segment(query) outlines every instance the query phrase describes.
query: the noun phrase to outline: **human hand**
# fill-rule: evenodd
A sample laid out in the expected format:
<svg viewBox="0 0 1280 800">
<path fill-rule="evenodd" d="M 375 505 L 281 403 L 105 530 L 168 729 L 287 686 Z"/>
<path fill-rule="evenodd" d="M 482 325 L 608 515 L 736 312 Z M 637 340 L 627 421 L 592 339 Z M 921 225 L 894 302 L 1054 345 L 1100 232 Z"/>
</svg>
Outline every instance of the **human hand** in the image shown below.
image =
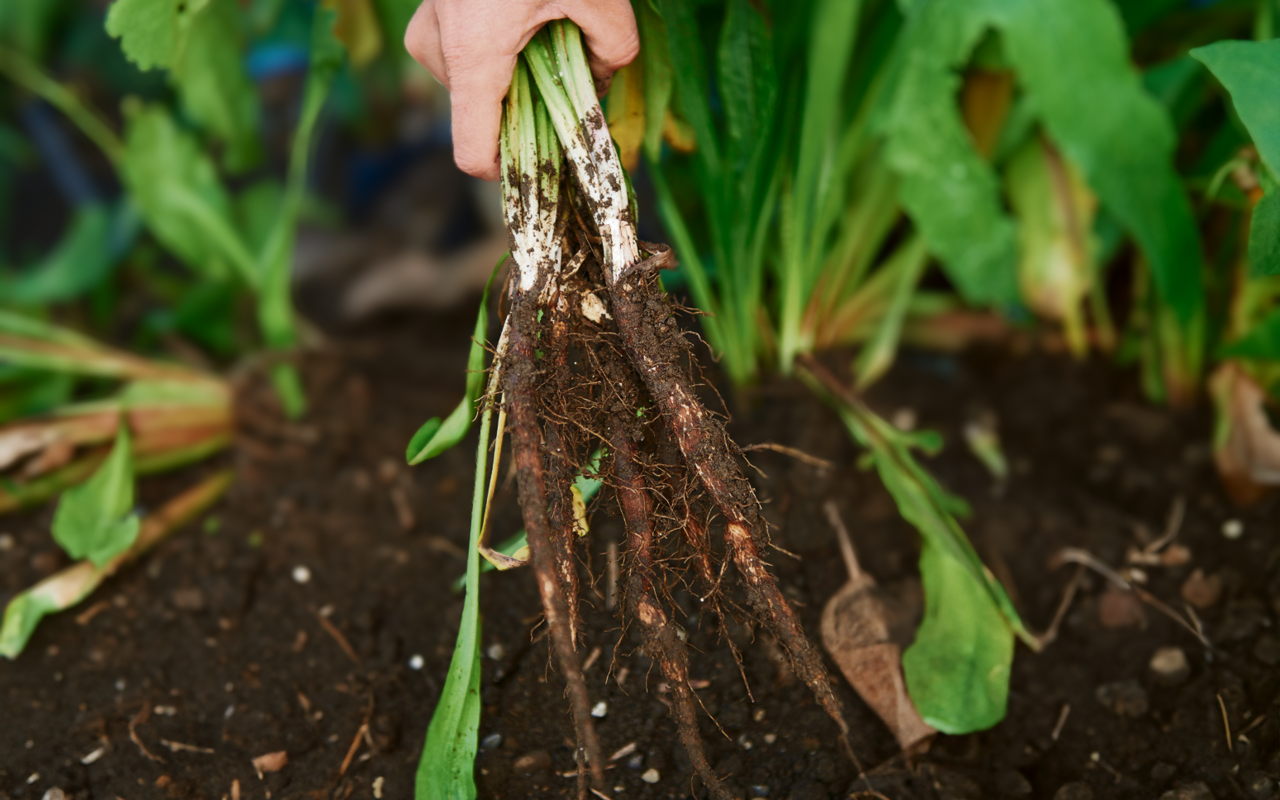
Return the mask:
<svg viewBox="0 0 1280 800">
<path fill-rule="evenodd" d="M 405 45 L 410 54 L 450 91 L 455 162 L 464 172 L 488 180 L 497 179 L 502 102 L 508 90 L 518 54 L 545 22 L 566 17 L 581 27 L 597 87 L 606 87 L 614 71 L 631 62 L 639 52 L 639 35 L 629 0 L 423 0 L 406 30 Z"/>
</svg>

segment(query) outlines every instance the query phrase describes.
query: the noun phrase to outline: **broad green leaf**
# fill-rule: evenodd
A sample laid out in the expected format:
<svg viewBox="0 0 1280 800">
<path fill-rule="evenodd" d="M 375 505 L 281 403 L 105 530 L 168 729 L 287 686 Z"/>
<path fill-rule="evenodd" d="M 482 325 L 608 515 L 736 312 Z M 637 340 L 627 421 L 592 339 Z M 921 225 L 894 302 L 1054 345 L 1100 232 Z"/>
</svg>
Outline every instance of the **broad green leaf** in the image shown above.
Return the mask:
<svg viewBox="0 0 1280 800">
<path fill-rule="evenodd" d="M 1173 163 L 1176 135 L 1168 113 L 1146 90 L 1131 60 L 1123 24 L 1108 0 L 984 0 L 993 23 L 1003 31 L 1006 51 L 1051 138 L 1069 162 L 1080 170 L 1104 207 L 1134 236 L 1150 263 L 1162 299 L 1185 325 L 1200 312 L 1204 302 L 1201 280 L 1201 252 L 1197 224 Z"/>
<path fill-rule="evenodd" d="M 130 547 L 138 534 L 139 519 L 131 513 L 134 501 L 134 486 L 131 441 L 127 425 L 122 422 L 111 452 L 94 475 L 82 484 L 69 489 L 63 494 L 54 516 L 53 535 L 56 542 L 74 559 L 86 558 L 99 567 Z"/>
<path fill-rule="evenodd" d="M 69 229 L 57 246 L 42 262 L 30 268 L 17 278 L 8 281 L 0 280 L 0 297 L 16 305 L 43 305 L 74 299 L 97 285 L 106 278 L 115 262 L 111 247 L 112 215 L 108 208 L 100 204 L 91 204 L 76 211 Z"/>
<path fill-rule="evenodd" d="M 466 575 L 467 586 L 459 632 L 445 685 L 431 719 L 415 779 L 415 800 L 472 800 L 477 796 L 474 778 L 474 762 L 477 749 L 480 712 L 480 677 L 479 546 L 484 519 L 489 442 L 492 411 L 487 409 L 482 415 L 477 453 Z"/>
<path fill-rule="evenodd" d="M 411 466 L 434 457 L 455 446 L 467 433 L 476 410 L 476 405 L 483 389 L 486 351 L 484 344 L 488 326 L 488 295 L 494 279 L 508 256 L 504 255 L 495 267 L 483 292 L 468 357 L 466 385 L 464 398 L 449 416 L 442 421 L 439 417 L 428 419 L 413 436 L 406 450 L 406 460 Z"/>
<path fill-rule="evenodd" d="M 925 722 L 947 734 L 962 734 L 987 729 L 999 722 L 1005 715 L 1015 637 L 997 606 L 965 567 L 926 539 L 920 558 L 920 568 L 925 598 L 925 614 L 912 645 L 903 653 L 903 667 L 909 694 Z"/>
<path fill-rule="evenodd" d="M 179 128 L 167 111 L 158 106 L 127 108 L 125 151 L 121 174 L 149 229 L 161 243 L 187 264 L 210 279 L 224 278 L 228 266 L 234 267 L 241 278 L 252 287 L 259 284 L 256 261 L 233 226 L 230 200 L 213 164 L 195 139 Z"/>
<path fill-rule="evenodd" d="M 173 79 L 185 109 L 200 127 L 227 143 L 226 162 L 233 171 L 250 167 L 260 154 L 259 111 L 257 92 L 245 69 L 241 43 L 236 0 L 209 0 L 205 9 L 191 27 L 181 58 L 173 67 Z"/>
<path fill-rule="evenodd" d="M 708 96 L 710 84 L 709 74 L 699 29 L 694 16 L 694 5 L 684 0 L 657 0 L 657 7 L 666 23 L 668 40 L 674 72 L 677 104 L 683 116 L 691 125 L 697 144 L 696 157 L 707 175 L 716 175 L 720 167 L 720 150 L 717 140 Z"/>
<path fill-rule="evenodd" d="M 1001 208 L 996 174 L 977 152 L 964 125 L 956 99 L 961 84 L 956 72 L 992 21 L 982 12 L 987 3 L 949 0 L 921 0 L 904 33 L 905 58 L 883 125 L 887 162 L 900 177 L 899 200 L 962 295 L 973 303 L 1004 305 L 1016 301 L 1014 225 Z"/>
<path fill-rule="evenodd" d="M 1261 42 L 1239 41 L 1224 41 L 1191 50 L 1191 55 L 1203 63 L 1230 93 L 1236 111 L 1254 141 L 1262 160 L 1276 178 L 1280 180 L 1280 100 L 1280 39 Z"/>
<path fill-rule="evenodd" d="M 1252 211 L 1248 248 L 1251 270 L 1254 275 L 1272 275 L 1280 273 L 1280 191 L 1272 191 L 1261 198 Z"/>
<path fill-rule="evenodd" d="M 1104 205 L 1133 235 L 1148 257 L 1163 298 L 1185 323 L 1203 306 L 1198 233 L 1188 201 L 1173 167 L 1174 130 L 1166 111 L 1145 91 L 1131 61 L 1122 23 L 1107 0 L 925 0 L 912 23 L 905 65 L 887 124 L 890 163 L 904 176 L 902 201 L 963 292 L 972 301 L 995 301 L 1012 298 L 1013 229 L 1000 209 L 993 173 L 978 160 L 955 111 L 956 70 L 985 29 L 996 28 L 1003 36 L 1005 52 L 1040 119 L 1068 160 L 1079 168 Z"/>
<path fill-rule="evenodd" d="M 106 18 L 106 29 L 109 35 L 120 39 L 125 55 L 141 69 L 146 70 L 156 67 L 166 68 L 171 66 L 181 57 L 194 22 L 211 0 L 117 0 L 111 5 Z"/>
</svg>

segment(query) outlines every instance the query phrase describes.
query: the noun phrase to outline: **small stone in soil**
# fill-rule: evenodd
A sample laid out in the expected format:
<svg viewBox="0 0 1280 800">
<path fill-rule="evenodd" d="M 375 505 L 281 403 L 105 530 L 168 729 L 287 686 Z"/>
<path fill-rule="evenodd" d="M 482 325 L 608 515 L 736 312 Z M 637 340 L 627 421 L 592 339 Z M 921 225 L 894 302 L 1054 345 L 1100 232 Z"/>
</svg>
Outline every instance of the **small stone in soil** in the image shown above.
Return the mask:
<svg viewBox="0 0 1280 800">
<path fill-rule="evenodd" d="M 1146 615 L 1139 597 L 1134 593 L 1110 585 L 1101 595 L 1098 602 L 1099 623 L 1111 629 L 1146 625 Z"/>
<path fill-rule="evenodd" d="M 632 769 L 639 769 L 643 764 L 644 759 L 642 754 L 635 754 L 627 762 L 627 766 Z"/>
<path fill-rule="evenodd" d="M 656 784 L 660 779 L 661 775 L 657 769 L 650 768 L 641 775 L 641 780 L 649 784 Z"/>
<path fill-rule="evenodd" d="M 1149 708 L 1149 702 L 1146 690 L 1135 680 L 1130 679 L 1108 683 L 1098 687 L 1095 694 L 1099 702 L 1117 715 L 1137 718 L 1146 714 Z"/>
<path fill-rule="evenodd" d="M 551 756 L 546 750 L 535 750 L 518 757 L 513 764 L 513 769 L 516 773 L 527 776 L 537 772 L 551 769 Z"/>
<path fill-rule="evenodd" d="M 769 796 L 770 790 L 768 786 L 762 785 L 755 785 L 751 786 L 752 798 L 765 798 Z"/>
<path fill-rule="evenodd" d="M 12 534 L 4 533 L 0 535 L 0 552 L 6 552 L 12 550 L 16 543 L 16 541 Z"/>
<path fill-rule="evenodd" d="M 303 565 L 294 567 L 291 574 L 294 581 L 299 584 L 305 584 L 309 582 L 311 578 L 311 574 L 310 569 Z"/>
<path fill-rule="evenodd" d="M 1160 796 L 1160 800 L 1214 800 L 1214 796 L 1206 784 L 1200 781 L 1195 781 L 1165 792 Z"/>
<path fill-rule="evenodd" d="M 1185 652 L 1181 648 L 1169 646 L 1158 649 L 1152 657 L 1149 663 L 1149 667 L 1157 682 L 1169 686 L 1176 685 L 1186 680 L 1190 673 L 1190 668 Z"/>
<path fill-rule="evenodd" d="M 1062 785 L 1057 791 L 1054 796 L 1054 800 L 1093 800 L 1094 793 L 1090 786 L 1082 781 L 1074 781 Z"/>
<path fill-rule="evenodd" d="M 608 710 L 608 706 L 605 701 L 601 701 L 596 703 L 591 710 L 591 716 L 598 719 L 603 718 L 607 715 Z"/>
<path fill-rule="evenodd" d="M 486 651 L 487 656 L 492 660 L 498 661 L 503 659 L 506 655 L 506 651 L 503 645 L 499 643 L 494 643 Z"/>
<path fill-rule="evenodd" d="M 487 750 L 492 750 L 501 746 L 503 739 L 502 735 L 499 733 L 493 733 L 483 738 L 480 744 L 481 748 Z"/>
<path fill-rule="evenodd" d="M 1198 568 L 1186 579 L 1181 588 L 1181 595 L 1184 600 L 1200 610 L 1208 609 L 1218 602 L 1222 593 L 1222 580 L 1217 574 L 1206 576 L 1203 569 Z"/>
<path fill-rule="evenodd" d="M 45 792 L 41 800 L 66 800 L 66 795 L 62 789 L 57 787 L 54 787 Z"/>
<path fill-rule="evenodd" d="M 1258 638 L 1253 649 L 1253 654 L 1256 659 L 1269 666 L 1274 666 L 1280 662 L 1280 640 L 1269 634 L 1264 634 Z"/>
<path fill-rule="evenodd" d="M 420 654 L 415 654 L 409 658 L 409 665 L 412 670 L 421 670 L 425 664 L 424 659 Z"/>
<path fill-rule="evenodd" d="M 1242 522 L 1237 519 L 1229 519 L 1223 523 L 1221 531 L 1223 536 L 1230 540 L 1235 540 L 1241 538 L 1244 532 L 1244 527 Z"/>
</svg>

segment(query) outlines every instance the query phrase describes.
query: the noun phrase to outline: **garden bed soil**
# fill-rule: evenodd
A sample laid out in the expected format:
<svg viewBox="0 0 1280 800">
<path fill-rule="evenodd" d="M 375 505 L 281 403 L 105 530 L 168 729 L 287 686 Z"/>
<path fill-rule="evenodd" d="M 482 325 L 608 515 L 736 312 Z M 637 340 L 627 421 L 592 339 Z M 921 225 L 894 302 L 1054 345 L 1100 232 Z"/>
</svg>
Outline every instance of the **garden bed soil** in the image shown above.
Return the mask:
<svg viewBox="0 0 1280 800">
<path fill-rule="evenodd" d="M 249 384 L 241 446 L 221 459 L 238 469 L 237 483 L 220 505 L 123 571 L 77 608 L 45 621 L 19 660 L 0 665 L 0 798 L 143 798 L 409 798 L 426 727 L 446 676 L 463 600 L 450 586 L 464 569 L 475 438 L 419 468 L 404 467 L 403 447 L 424 418 L 447 413 L 461 395 L 471 317 L 465 312 L 344 337 L 304 360 L 313 409 L 302 425 L 285 425 L 261 385 Z M 1181 612 L 1188 579 L 1213 651 L 1161 613 L 1088 574 L 1055 642 L 1039 655 L 1017 647 L 1007 719 L 987 733 L 939 737 L 928 754 L 906 763 L 889 733 L 837 676 L 860 769 L 840 750 L 835 726 L 787 667 L 776 641 L 743 625 L 726 632 L 741 644 L 753 702 L 713 619 L 699 619 L 696 598 L 677 590 L 691 649 L 690 673 L 707 712 L 701 723 L 709 761 L 739 796 L 811 800 L 857 796 L 905 798 L 1273 797 L 1280 775 L 1280 646 L 1273 623 L 1280 608 L 1280 557 L 1274 498 L 1242 512 L 1228 504 L 1213 472 L 1207 409 L 1182 416 L 1143 403 L 1134 374 L 1026 347 L 958 356 L 909 353 L 868 399 L 881 413 L 943 433 L 947 447 L 927 464 L 944 485 L 972 502 L 967 531 L 1032 628 L 1047 627 L 1076 568 L 1052 563 L 1062 547 L 1081 547 L 1112 567 L 1121 566 L 1141 527 L 1157 537 L 1179 497 L 1187 510 L 1176 542 L 1190 549 L 1186 564 L 1146 567 L 1148 592 Z M 857 468 L 857 452 L 835 416 L 798 384 L 778 381 L 734 400 L 730 432 L 741 445 L 777 442 L 836 463 L 830 471 L 769 451 L 752 452 L 753 475 L 777 548 L 767 554 L 781 586 L 816 641 L 824 603 L 845 581 L 845 570 L 822 504 L 836 501 L 864 566 L 885 586 L 911 592 L 918 543 L 874 475 Z M 572 723 L 561 680 L 551 663 L 532 574 L 521 570 L 482 578 L 482 713 L 477 780 L 483 798 L 573 797 Z M 666 707 L 661 675 L 606 604 L 608 543 L 622 541 L 621 523 L 608 491 L 595 509 L 583 572 L 583 655 L 597 654 L 586 672 L 604 753 L 627 752 L 608 765 L 609 794 L 617 799 L 689 797 L 693 775 Z M 66 563 L 48 535 L 51 509 L 0 519 L 0 602 Z M 963 426 L 989 413 L 996 419 L 1013 477 L 1001 489 L 964 446 Z M 153 509 L 219 464 L 143 481 L 142 500 Z M 521 527 L 513 479 L 499 483 L 492 524 L 499 539 Z M 1148 663 L 1165 646 L 1184 652 L 1190 673 L 1179 681 L 1157 678 Z M 288 763 L 259 776 L 252 760 L 282 750 Z"/>
</svg>

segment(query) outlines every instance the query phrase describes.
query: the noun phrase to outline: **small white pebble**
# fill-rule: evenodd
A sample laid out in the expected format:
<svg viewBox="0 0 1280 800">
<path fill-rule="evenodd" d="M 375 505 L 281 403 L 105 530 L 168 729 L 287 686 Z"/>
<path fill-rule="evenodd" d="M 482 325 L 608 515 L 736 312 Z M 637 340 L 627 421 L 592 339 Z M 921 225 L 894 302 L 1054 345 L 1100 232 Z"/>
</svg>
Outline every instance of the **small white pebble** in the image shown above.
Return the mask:
<svg viewBox="0 0 1280 800">
<path fill-rule="evenodd" d="M 747 738 L 746 733 L 738 737 L 738 744 L 745 750 L 751 750 L 754 746 L 753 742 Z"/>
<path fill-rule="evenodd" d="M 763 738 L 766 744 L 771 745 L 775 743 L 777 739 L 777 735 L 774 733 L 766 733 Z"/>
<path fill-rule="evenodd" d="M 1095 751 L 1090 754 L 1091 761 L 1096 762 L 1100 762 L 1100 753 Z"/>
<path fill-rule="evenodd" d="M 383 776 L 379 776 L 373 781 L 372 788 L 374 797 L 379 800 L 383 797 L 383 788 L 385 780 Z"/>
<path fill-rule="evenodd" d="M 613 787 L 613 791 L 616 793 L 620 793 L 625 791 L 625 786 L 620 784 Z"/>
<path fill-rule="evenodd" d="M 224 690 L 229 693 L 234 691 L 234 684 L 228 681 L 224 686 Z"/>
<path fill-rule="evenodd" d="M 12 534 L 4 533 L 0 535 L 0 552 L 8 551 L 13 549 L 16 543 L 15 539 Z"/>
<path fill-rule="evenodd" d="M 153 708 L 153 713 L 164 716 L 175 716 L 178 710 L 173 706 L 158 705 Z"/>
<path fill-rule="evenodd" d="M 409 665 L 412 670 L 421 670 L 425 663 L 424 659 L 421 655 L 415 654 L 409 660 Z"/>
<path fill-rule="evenodd" d="M 121 678 L 115 682 L 115 687 L 118 692 L 123 692 L 127 685 L 125 679 Z"/>
<path fill-rule="evenodd" d="M 60 787 L 55 787 L 46 791 L 42 797 L 42 800 L 66 800 L 66 794 Z"/>
<path fill-rule="evenodd" d="M 608 707 L 606 701 L 599 701 L 591 710 L 591 716 L 598 719 L 605 717 L 608 711 Z"/>
<path fill-rule="evenodd" d="M 25 743 L 25 749 L 33 749 L 35 745 L 34 740 L 27 740 Z"/>
<path fill-rule="evenodd" d="M 106 752 L 106 747 L 99 747 L 86 755 L 80 759 L 81 763 L 85 765 L 91 764 L 99 760 Z"/>
<path fill-rule="evenodd" d="M 916 413 L 914 409 L 903 407 L 894 412 L 891 418 L 891 424 L 901 431 L 909 432 L 915 429 L 918 421 Z"/>
<path fill-rule="evenodd" d="M 762 708 L 756 710 L 753 715 L 753 719 L 755 722 L 759 722 L 763 721 L 766 715 L 766 710 Z"/>
<path fill-rule="evenodd" d="M 658 782 L 661 776 L 659 771 L 654 768 L 650 768 L 641 775 L 641 780 L 649 784 L 654 784 Z"/>
<path fill-rule="evenodd" d="M 234 704 L 228 705 L 224 712 L 224 720 L 230 719 L 233 715 L 235 711 L 235 706 Z"/>
<path fill-rule="evenodd" d="M 483 738 L 480 744 L 481 748 L 487 750 L 492 750 L 501 746 L 503 739 L 502 735 L 499 733 L 493 733 Z"/>
<path fill-rule="evenodd" d="M 29 776 L 27 780 L 28 785 L 33 784 L 40 780 L 40 776 L 38 772 Z"/>
<path fill-rule="evenodd" d="M 499 643 L 494 643 L 486 651 L 487 656 L 492 660 L 498 661 L 504 658 L 506 654 L 506 651 L 503 645 Z"/>
<path fill-rule="evenodd" d="M 1240 539 L 1244 532 L 1244 525 L 1239 519 L 1230 519 L 1222 524 L 1222 535 L 1229 540 Z"/>
<path fill-rule="evenodd" d="M 299 584 L 305 584 L 309 582 L 311 578 L 311 573 L 308 567 L 304 565 L 300 565 L 295 567 L 294 567 L 291 574 L 294 581 Z"/>
</svg>

